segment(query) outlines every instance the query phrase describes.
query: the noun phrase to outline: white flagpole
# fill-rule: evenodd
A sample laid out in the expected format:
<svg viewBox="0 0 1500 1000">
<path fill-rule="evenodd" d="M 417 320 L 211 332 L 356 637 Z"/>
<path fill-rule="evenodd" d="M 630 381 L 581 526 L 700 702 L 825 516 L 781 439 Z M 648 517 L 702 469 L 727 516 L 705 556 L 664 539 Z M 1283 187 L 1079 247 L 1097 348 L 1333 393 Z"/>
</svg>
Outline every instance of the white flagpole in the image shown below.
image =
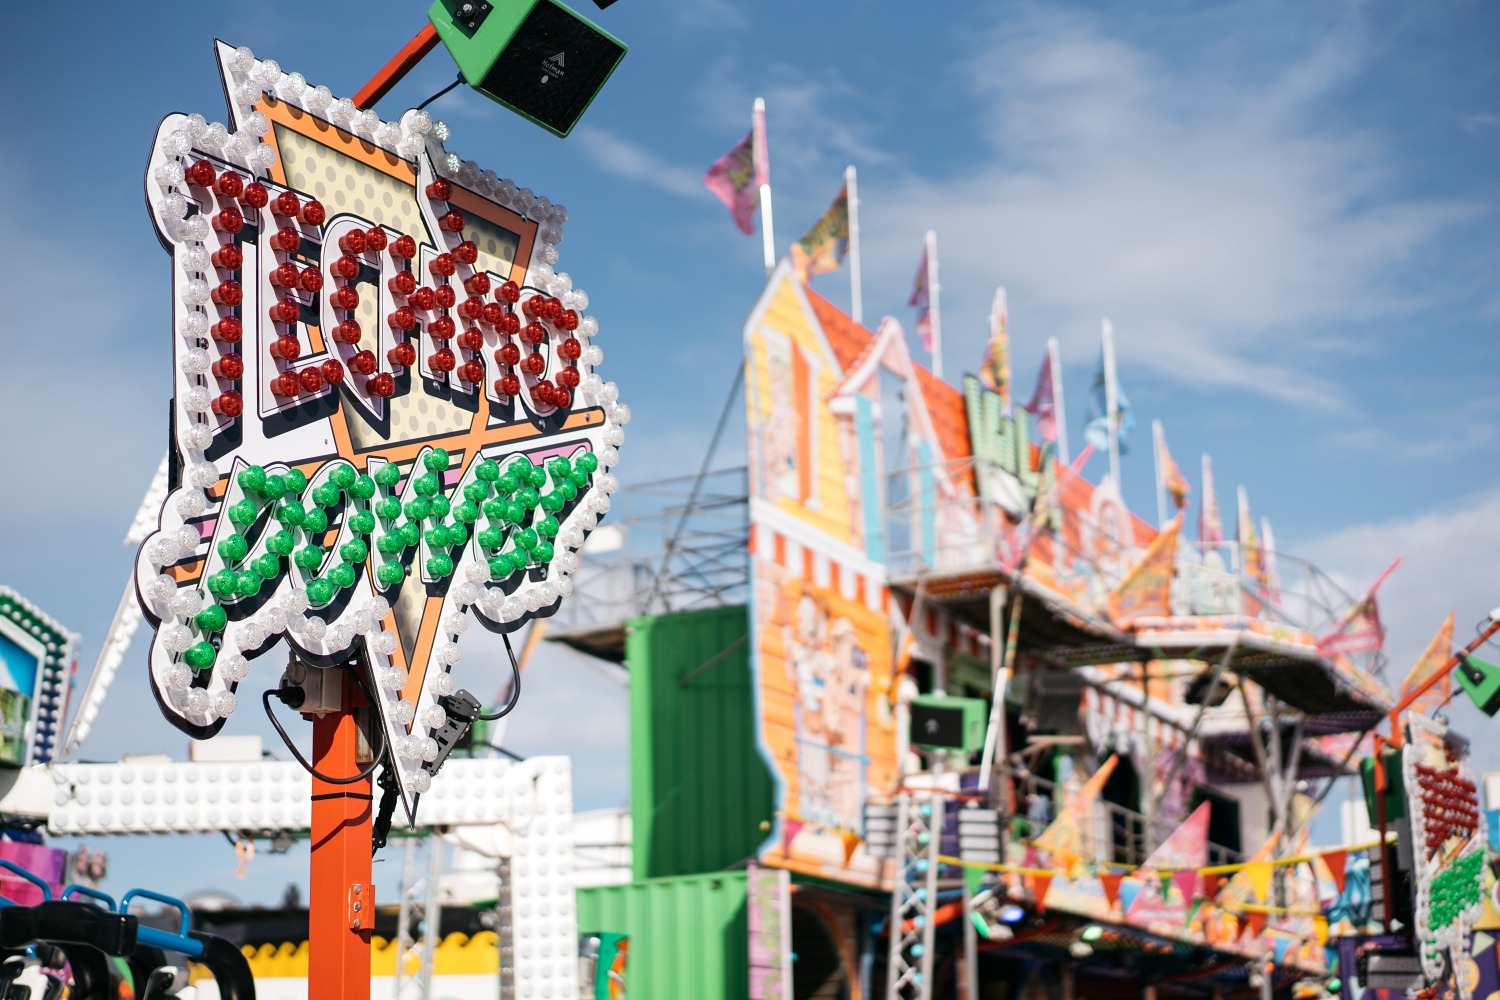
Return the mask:
<svg viewBox="0 0 1500 1000">
<path fill-rule="evenodd" d="M 1106 417 L 1108 436 L 1110 474 L 1117 488 L 1123 493 L 1120 475 L 1118 429 L 1118 404 L 1112 322 L 1107 318 L 1102 321 L 1101 335 L 1104 365 L 1105 369 Z"/>
<path fill-rule="evenodd" d="M 1248 522 L 1248 497 L 1245 487 L 1237 486 L 1237 509 L 1234 552 L 1235 552 L 1234 567 L 1238 572 L 1246 563 L 1243 547 L 1245 542 L 1243 536 L 1243 528 Z"/>
<path fill-rule="evenodd" d="M 851 287 L 851 318 L 858 324 L 862 324 L 862 295 L 859 238 L 857 180 L 856 168 L 849 164 L 845 173 L 849 230 L 849 263 Z"/>
<path fill-rule="evenodd" d="M 938 279 L 937 242 L 936 232 L 929 230 L 926 235 L 926 251 L 928 274 L 928 290 L 932 347 L 932 372 L 938 379 L 943 379 L 942 346 L 939 298 L 940 288 Z"/>
<path fill-rule="evenodd" d="M 1167 514 L 1166 493 L 1164 475 L 1165 471 L 1162 457 L 1164 441 L 1164 432 L 1160 420 L 1152 420 L 1154 462 L 1156 479 L 1156 497 L 1159 528 L 1164 528 L 1167 522 Z"/>
<path fill-rule="evenodd" d="M 1050 373 L 1053 391 L 1055 423 L 1057 439 L 1057 453 L 1062 465 L 1067 466 L 1071 461 L 1068 444 L 1066 410 L 1064 403 L 1062 373 L 1058 338 L 1049 338 L 1047 345 L 1050 362 Z"/>
<path fill-rule="evenodd" d="M 768 180 L 759 187 L 759 200 L 762 218 L 763 252 L 766 271 L 768 275 L 774 270 L 776 258 L 772 206 L 771 188 Z M 757 132 L 757 138 L 764 142 L 766 134 L 765 125 L 765 101 L 759 97 L 755 100 L 753 126 Z M 768 142 L 760 152 L 768 166 L 769 160 Z"/>
</svg>

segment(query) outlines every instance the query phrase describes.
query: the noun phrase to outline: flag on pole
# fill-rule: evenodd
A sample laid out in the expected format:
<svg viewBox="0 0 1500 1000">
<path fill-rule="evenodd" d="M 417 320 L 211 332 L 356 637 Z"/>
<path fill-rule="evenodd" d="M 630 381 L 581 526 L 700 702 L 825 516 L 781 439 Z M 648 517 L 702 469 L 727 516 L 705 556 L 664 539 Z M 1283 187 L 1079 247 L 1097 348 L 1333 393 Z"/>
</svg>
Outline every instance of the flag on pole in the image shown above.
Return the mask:
<svg viewBox="0 0 1500 1000">
<path fill-rule="evenodd" d="M 1451 611 L 1401 685 L 1402 696 L 1416 689 L 1435 672 L 1445 666 L 1454 649 L 1453 636 L 1456 614 Z M 1409 711 L 1417 715 L 1427 715 L 1431 710 L 1445 704 L 1452 694 L 1452 673 L 1447 673 L 1409 706 Z"/>
<path fill-rule="evenodd" d="M 1261 545 L 1262 567 L 1269 599 L 1279 608 L 1282 603 L 1281 588 L 1274 535 L 1268 518 L 1261 517 Z"/>
<path fill-rule="evenodd" d="M 1106 418 L 1109 392 L 1105 358 L 1102 351 L 1100 361 L 1090 392 L 1084 438 L 1101 449 L 1109 449 L 1110 420 Z M 1128 453 L 1127 439 L 1134 426 L 1134 418 L 1131 406 L 1122 389 L 1116 383 L 1113 419 L 1118 447 L 1121 454 Z"/>
<path fill-rule="evenodd" d="M 1263 548 L 1250 512 L 1246 490 L 1242 485 L 1237 492 L 1238 508 L 1236 539 L 1241 555 L 1241 566 L 1243 574 L 1252 582 L 1257 600 L 1263 595 L 1267 586 Z"/>
<path fill-rule="evenodd" d="M 1320 654 L 1326 656 L 1377 651 L 1382 647 L 1385 635 L 1384 628 L 1379 616 L 1376 595 L 1379 587 L 1402 561 L 1399 555 L 1379 576 L 1364 595 L 1347 610 L 1338 623 L 1325 635 L 1318 640 L 1317 647 Z"/>
<path fill-rule="evenodd" d="M 738 228 L 747 235 L 755 233 L 754 214 L 759 202 L 759 189 L 769 183 L 768 157 L 765 138 L 765 118 L 763 110 L 757 108 L 753 115 L 752 129 L 744 138 L 710 167 L 704 178 L 704 185 L 728 207 Z"/>
<path fill-rule="evenodd" d="M 1202 483 L 1203 495 L 1200 503 L 1199 522 L 1199 542 L 1205 549 L 1223 542 L 1222 522 L 1216 497 L 1210 456 L 1204 455 L 1202 459 Z"/>
<path fill-rule="evenodd" d="M 1050 351 L 1045 356 L 1031 400 L 1022 407 L 1036 418 L 1037 435 L 1045 442 L 1056 443 L 1058 439 L 1058 429 L 1055 393 L 1055 382 L 1052 365 L 1052 355 Z"/>
<path fill-rule="evenodd" d="M 1118 763 L 1118 757 L 1112 754 L 1063 806 L 1057 817 L 1032 843 L 1036 849 L 1049 852 L 1053 863 L 1065 872 L 1071 871 L 1073 864 L 1086 854 L 1085 845 L 1086 827 L 1092 828 L 1093 808 Z"/>
<path fill-rule="evenodd" d="M 1176 510 L 1180 511 L 1185 508 L 1190 491 L 1190 486 L 1171 456 L 1163 434 L 1157 442 L 1158 454 L 1158 464 L 1161 471 L 1162 483 Z"/>
<path fill-rule="evenodd" d="M 1148 616 L 1167 616 L 1171 614 L 1170 590 L 1175 567 L 1176 549 L 1183 516 L 1179 513 L 1153 540 L 1139 562 L 1108 594 L 1106 605 L 1109 616 L 1114 624 L 1122 628 L 1128 627 L 1135 619 Z"/>
<path fill-rule="evenodd" d="M 850 249 L 850 220 L 848 186 L 846 182 L 823 215 L 792 248 L 793 263 L 804 284 L 809 276 L 833 271 L 841 266 Z"/>
<path fill-rule="evenodd" d="M 991 390 L 998 394 L 1006 411 L 1011 410 L 1011 369 L 1008 339 L 1008 306 L 1006 290 L 1002 287 L 997 289 L 991 310 L 989 336 L 979 374 L 980 380 Z M 1055 434 L 1046 440 L 1055 440 Z"/>
<path fill-rule="evenodd" d="M 918 336 L 925 350 L 933 352 L 933 338 L 929 281 L 930 270 L 927 245 L 925 240 L 913 290 L 907 304 L 918 309 L 916 328 Z"/>
</svg>

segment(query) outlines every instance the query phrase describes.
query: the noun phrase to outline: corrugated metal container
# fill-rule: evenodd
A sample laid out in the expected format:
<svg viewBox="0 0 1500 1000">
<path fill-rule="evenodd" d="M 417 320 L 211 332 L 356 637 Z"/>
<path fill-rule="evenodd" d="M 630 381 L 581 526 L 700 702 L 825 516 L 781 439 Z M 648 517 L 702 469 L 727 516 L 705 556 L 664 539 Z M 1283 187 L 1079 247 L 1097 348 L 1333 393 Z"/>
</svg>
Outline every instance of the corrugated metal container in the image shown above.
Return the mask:
<svg viewBox="0 0 1500 1000">
<path fill-rule="evenodd" d="M 632 1000 L 748 1000 L 748 929 L 746 872 L 738 871 L 640 881 L 622 885 L 580 889 L 577 893 L 578 926 L 581 933 L 610 932 L 628 934 L 627 989 Z"/>
<path fill-rule="evenodd" d="M 760 825 L 773 819 L 772 781 L 756 746 L 753 688 L 749 668 L 748 615 L 743 605 L 631 620 L 625 653 L 630 674 L 631 788 L 634 875 L 636 880 L 715 871 L 734 866 L 752 856 L 767 834 Z"/>
</svg>

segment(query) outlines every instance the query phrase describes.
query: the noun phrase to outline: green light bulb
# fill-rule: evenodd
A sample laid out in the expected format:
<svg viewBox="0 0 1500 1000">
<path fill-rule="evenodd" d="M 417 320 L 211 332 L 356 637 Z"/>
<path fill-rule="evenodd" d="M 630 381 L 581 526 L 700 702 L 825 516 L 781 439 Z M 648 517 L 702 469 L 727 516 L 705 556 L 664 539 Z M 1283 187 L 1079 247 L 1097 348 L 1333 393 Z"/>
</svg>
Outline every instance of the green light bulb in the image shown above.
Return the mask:
<svg viewBox="0 0 1500 1000">
<path fill-rule="evenodd" d="M 276 519 L 285 527 L 295 527 L 305 523 L 307 512 L 303 505 L 299 501 L 291 500 L 281 504 L 276 511 Z"/>
<path fill-rule="evenodd" d="M 402 532 L 398 529 L 382 535 L 377 544 L 377 549 L 383 554 L 390 556 L 399 554 L 406 547 Z"/>
<path fill-rule="evenodd" d="M 224 608 L 217 603 L 204 608 L 195 617 L 195 622 L 202 631 L 209 633 L 221 632 L 227 626 L 227 614 Z"/>
<path fill-rule="evenodd" d="M 418 495 L 424 497 L 433 497 L 438 491 L 440 483 L 437 474 L 429 472 L 419 476 L 413 481 L 413 488 Z"/>
<path fill-rule="evenodd" d="M 357 474 L 351 466 L 341 464 L 332 469 L 329 476 L 329 481 L 341 491 L 348 491 L 353 487 Z"/>
<path fill-rule="evenodd" d="M 375 513 L 385 520 L 394 520 L 400 516 L 402 508 L 400 501 L 394 496 L 387 496 L 375 503 L 374 508 Z"/>
<path fill-rule="evenodd" d="M 326 531 L 328 526 L 328 516 L 321 508 L 314 508 L 306 511 L 302 529 L 309 537 L 319 535 Z"/>
<path fill-rule="evenodd" d="M 548 472 L 555 481 L 565 477 L 571 472 L 571 464 L 567 458 L 559 456 L 548 460 L 546 466 Z"/>
<path fill-rule="evenodd" d="M 291 469 L 283 475 L 287 491 L 295 495 L 301 495 L 307 488 L 307 476 L 299 469 Z"/>
<path fill-rule="evenodd" d="M 206 641 L 201 641 L 189 647 L 183 654 L 184 662 L 194 670 L 200 672 L 212 667 L 216 657 L 216 653 L 212 644 Z"/>
<path fill-rule="evenodd" d="M 454 566 L 453 560 L 446 553 L 438 553 L 428 559 L 426 565 L 427 571 L 430 575 L 440 578 L 447 577 L 453 572 Z"/>
<path fill-rule="evenodd" d="M 500 475 L 495 485 L 497 492 L 501 495 L 509 495 L 514 493 L 520 486 L 520 478 L 514 473 L 508 470 L 504 474 Z"/>
<path fill-rule="evenodd" d="M 481 503 L 490 496 L 490 484 L 480 481 L 475 481 L 465 486 L 463 492 L 465 499 L 476 504 Z"/>
<path fill-rule="evenodd" d="M 373 475 L 375 482 L 384 488 L 391 489 L 395 488 L 400 481 L 401 476 L 399 467 L 393 463 L 387 463 L 379 468 Z"/>
<path fill-rule="evenodd" d="M 306 595 L 311 605 L 318 607 L 325 605 L 331 601 L 335 592 L 333 583 L 325 578 L 317 578 L 308 583 L 306 589 Z"/>
<path fill-rule="evenodd" d="M 240 472 L 237 479 L 240 486 L 246 493 L 260 493 L 265 484 L 267 474 L 262 466 L 252 465 Z"/>
<path fill-rule="evenodd" d="M 252 564 L 252 570 L 263 579 L 269 581 L 276 579 L 281 574 L 281 563 L 279 558 L 275 555 L 268 552 L 257 557 Z"/>
<path fill-rule="evenodd" d="M 237 533 L 233 533 L 222 540 L 217 547 L 217 552 L 226 564 L 234 565 L 244 559 L 248 552 L 248 544 L 244 537 Z"/>
<path fill-rule="evenodd" d="M 375 516 L 368 511 L 357 511 L 350 517 L 349 522 L 351 529 L 356 533 L 362 535 L 369 535 L 375 529 Z"/>
<path fill-rule="evenodd" d="M 519 524 L 524 519 L 526 512 L 526 508 L 519 502 L 513 500 L 506 503 L 504 515 L 501 521 L 512 524 Z"/>
<path fill-rule="evenodd" d="M 479 544 L 487 549 L 498 549 L 503 543 L 503 533 L 497 528 L 492 526 L 481 530 L 478 535 Z"/>
<path fill-rule="evenodd" d="M 444 525 L 439 524 L 425 532 L 424 539 L 430 548 L 439 549 L 445 548 L 449 544 L 448 539 L 448 532 Z"/>
<path fill-rule="evenodd" d="M 589 473 L 580 467 L 575 467 L 569 476 L 567 482 L 575 488 L 580 490 L 586 487 L 589 480 Z"/>
<path fill-rule="evenodd" d="M 235 575 L 236 590 L 240 597 L 247 598 L 255 596 L 259 591 L 263 582 L 259 575 L 250 571 L 240 571 Z"/>
<path fill-rule="evenodd" d="M 540 563 L 548 563 L 554 558 L 554 547 L 550 542 L 544 541 L 538 541 L 532 553 L 534 558 Z"/>
<path fill-rule="evenodd" d="M 553 491 L 543 495 L 540 499 L 540 503 L 543 509 L 551 513 L 557 513 L 562 509 L 566 502 L 561 493 L 557 491 Z"/>
<path fill-rule="evenodd" d="M 570 478 L 558 484 L 556 488 L 556 493 L 560 495 L 565 503 L 571 501 L 577 497 L 578 489 Z"/>
<path fill-rule="evenodd" d="M 397 560 L 388 560 L 381 565 L 377 571 L 377 580 L 383 587 L 390 587 L 400 584 L 405 575 L 404 566 Z"/>
<path fill-rule="evenodd" d="M 276 532 L 269 537 L 266 544 L 268 551 L 279 557 L 285 557 L 291 555 L 295 548 L 295 537 L 290 530 L 283 529 Z"/>
<path fill-rule="evenodd" d="M 335 566 L 329 573 L 329 579 L 334 586 L 340 589 L 346 589 L 354 584 L 357 578 L 357 573 L 354 567 L 347 562 L 342 562 Z"/>
<path fill-rule="evenodd" d="M 407 501 L 404 508 L 407 517 L 415 521 L 425 519 L 431 511 L 431 502 L 421 497 Z"/>
<path fill-rule="evenodd" d="M 540 499 L 540 497 L 536 489 L 527 487 L 520 490 L 516 495 L 516 502 L 520 504 L 523 508 L 529 510 L 536 507 Z"/>
<path fill-rule="evenodd" d="M 273 474 L 266 476 L 260 492 L 272 501 L 282 499 L 287 491 L 286 479 L 281 475 Z"/>
<path fill-rule="evenodd" d="M 472 524 L 477 520 L 479 512 L 477 504 L 472 501 L 466 500 L 452 507 L 453 517 L 460 522 L 466 524 Z"/>
<path fill-rule="evenodd" d="M 210 591 L 216 598 L 225 599 L 234 596 L 236 592 L 236 575 L 234 571 L 226 569 L 213 574 L 209 577 L 207 584 Z"/>
<path fill-rule="evenodd" d="M 444 449 L 436 447 L 424 457 L 424 464 L 427 469 L 436 472 L 444 471 L 450 463 L 449 453 Z"/>
<path fill-rule="evenodd" d="M 576 466 L 587 474 L 591 474 L 598 470 L 599 464 L 597 455 L 592 452 L 586 452 L 576 457 L 575 462 Z"/>
<path fill-rule="evenodd" d="M 489 560 L 488 565 L 492 580 L 502 580 L 509 577 L 515 570 L 509 553 L 500 553 Z"/>
<path fill-rule="evenodd" d="M 506 502 L 498 499 L 494 499 L 485 502 L 482 506 L 483 512 L 488 519 L 492 521 L 499 521 L 503 520 L 506 507 Z"/>
<path fill-rule="evenodd" d="M 321 484 L 312 491 L 312 500 L 321 507 L 331 507 L 336 505 L 340 502 L 342 494 L 339 488 L 332 481 Z"/>
<path fill-rule="evenodd" d="M 530 528 L 523 528 L 515 534 L 515 538 L 517 545 L 529 552 L 534 549 L 538 542 L 538 538 L 536 532 Z"/>
<path fill-rule="evenodd" d="M 446 534 L 449 547 L 459 546 L 464 544 L 468 541 L 469 535 L 468 529 L 461 523 L 449 523 L 446 527 Z"/>
<path fill-rule="evenodd" d="M 539 535 L 548 538 L 553 538 L 558 534 L 560 527 L 558 520 L 554 517 L 548 516 L 537 522 L 534 527 Z"/>
<path fill-rule="evenodd" d="M 402 524 L 399 529 L 404 545 L 407 547 L 415 546 L 419 541 L 421 537 L 421 528 L 419 523 L 415 521 L 407 521 Z"/>
<path fill-rule="evenodd" d="M 364 541 L 357 539 L 352 539 L 340 547 L 340 555 L 350 563 L 361 564 L 368 554 L 368 546 Z"/>
<path fill-rule="evenodd" d="M 313 545 L 308 545 L 299 550 L 294 557 L 295 564 L 300 568 L 307 571 L 314 571 L 322 564 L 324 556 L 323 549 Z"/>
<path fill-rule="evenodd" d="M 498 463 L 491 459 L 482 459 L 476 467 L 475 474 L 478 479 L 488 483 L 494 483 L 498 478 L 500 473 Z"/>
<path fill-rule="evenodd" d="M 532 466 L 528 473 L 528 477 L 530 485 L 535 488 L 539 488 L 545 485 L 547 478 L 545 470 L 538 466 Z"/>
<path fill-rule="evenodd" d="M 237 528 L 242 529 L 254 523 L 260 510 L 253 501 L 246 499 L 237 502 L 229 508 L 229 517 L 232 524 Z"/>
<path fill-rule="evenodd" d="M 447 497 L 439 495 L 432 498 L 430 502 L 430 516 L 435 517 L 445 517 L 449 512 L 451 508 L 451 504 Z"/>
<path fill-rule="evenodd" d="M 376 484 L 374 479 L 367 475 L 356 476 L 350 491 L 357 497 L 364 500 L 371 500 L 376 494 Z"/>
</svg>

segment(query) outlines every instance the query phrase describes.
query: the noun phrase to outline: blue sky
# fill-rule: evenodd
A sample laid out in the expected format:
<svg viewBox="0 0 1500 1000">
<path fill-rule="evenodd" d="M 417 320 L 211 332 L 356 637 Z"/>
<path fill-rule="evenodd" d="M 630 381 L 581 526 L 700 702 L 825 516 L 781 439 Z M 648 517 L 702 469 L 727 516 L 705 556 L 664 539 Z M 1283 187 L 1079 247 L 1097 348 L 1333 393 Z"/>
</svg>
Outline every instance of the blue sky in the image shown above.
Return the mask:
<svg viewBox="0 0 1500 1000">
<path fill-rule="evenodd" d="M 761 285 L 760 240 L 741 237 L 699 178 L 746 131 L 753 97 L 767 98 L 778 242 L 784 249 L 822 212 L 850 162 L 860 168 L 866 320 L 913 318 L 905 305 L 925 230 L 939 233 L 947 371 L 976 368 L 994 286 L 1008 287 L 1017 385 L 1028 393 L 1048 335 L 1062 339 L 1072 435 L 1078 439 L 1103 316 L 1115 322 L 1120 373 L 1141 427 L 1122 476 L 1133 507 L 1153 512 L 1148 421 L 1162 419 L 1172 451 L 1195 481 L 1198 455 L 1212 453 L 1225 507 L 1241 482 L 1286 551 L 1313 559 L 1356 591 L 1398 552 L 1407 560 L 1384 592 L 1397 678 L 1448 610 L 1458 609 L 1461 635 L 1500 598 L 1500 336 L 1500 8 L 1475 2 L 901 4 L 624 0 L 594 17 L 632 49 L 572 138 L 560 141 L 464 90 L 431 106 L 454 130 L 449 147 L 570 207 L 561 263 L 591 295 L 606 365 L 636 414 L 620 474 L 627 483 L 694 470 L 736 368 L 741 323 Z M 119 543 L 164 446 L 168 373 L 168 263 L 144 215 L 143 159 L 160 116 L 173 111 L 226 115 L 209 43 L 216 35 L 348 96 L 423 24 L 420 3 L 252 3 L 93 8 L 63 20 L 32 4 L 12 16 L 0 120 L 0 269 L 8 288 L 0 381 L 0 464 L 13 472 L 0 509 L 0 577 L 84 635 L 84 667 L 92 662 L 131 560 Z M 580 808 L 625 800 L 623 688 L 555 652 L 544 657 L 508 742 L 522 752 L 577 749 Z M 220 839 L 177 843 L 172 872 L 156 874 L 166 841 L 112 842 L 118 886 L 147 880 L 182 893 L 227 878 L 234 858 Z M 150 703 L 137 648 L 84 756 L 184 748 Z M 454 69 L 439 51 L 378 107 L 390 119 L 447 84 Z M 306 871 L 304 850 L 256 865 L 242 895 L 267 900 Z M 847 303 L 843 272 L 815 279 L 820 292 Z M 248 708 L 228 731 L 267 732 Z M 278 668 L 265 659 L 251 678 L 272 681 Z"/>
</svg>

